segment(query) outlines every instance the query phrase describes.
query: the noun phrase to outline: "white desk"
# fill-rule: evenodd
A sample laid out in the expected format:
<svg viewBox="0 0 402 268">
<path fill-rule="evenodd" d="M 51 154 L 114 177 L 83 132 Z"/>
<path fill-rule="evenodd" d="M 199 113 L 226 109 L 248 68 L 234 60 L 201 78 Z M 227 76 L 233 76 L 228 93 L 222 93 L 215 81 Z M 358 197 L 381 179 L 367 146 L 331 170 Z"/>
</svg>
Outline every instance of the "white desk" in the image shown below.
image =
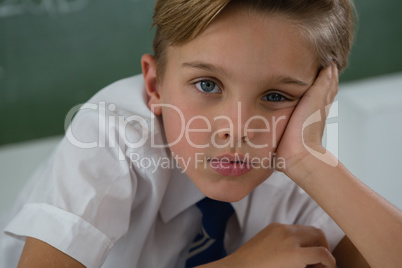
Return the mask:
<svg viewBox="0 0 402 268">
<path fill-rule="evenodd" d="M 19 191 L 38 165 L 47 158 L 61 139 L 61 137 L 57 136 L 54 137 L 8 145 L 0 147 L 0 216 L 7 207 L 11 206 Z"/>
</svg>

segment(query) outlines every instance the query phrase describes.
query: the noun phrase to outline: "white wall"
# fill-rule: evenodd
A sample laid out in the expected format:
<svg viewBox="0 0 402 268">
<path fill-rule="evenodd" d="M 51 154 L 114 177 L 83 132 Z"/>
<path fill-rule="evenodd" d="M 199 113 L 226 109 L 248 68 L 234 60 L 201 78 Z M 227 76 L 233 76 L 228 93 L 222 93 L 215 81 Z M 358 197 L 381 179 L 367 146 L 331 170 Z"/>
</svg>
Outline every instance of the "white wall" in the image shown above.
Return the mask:
<svg viewBox="0 0 402 268">
<path fill-rule="evenodd" d="M 402 209 L 402 86 L 402 73 L 395 74 L 341 85 L 338 98 L 339 110 L 339 158 L 352 173 L 369 186 L 399 208 Z"/>
</svg>

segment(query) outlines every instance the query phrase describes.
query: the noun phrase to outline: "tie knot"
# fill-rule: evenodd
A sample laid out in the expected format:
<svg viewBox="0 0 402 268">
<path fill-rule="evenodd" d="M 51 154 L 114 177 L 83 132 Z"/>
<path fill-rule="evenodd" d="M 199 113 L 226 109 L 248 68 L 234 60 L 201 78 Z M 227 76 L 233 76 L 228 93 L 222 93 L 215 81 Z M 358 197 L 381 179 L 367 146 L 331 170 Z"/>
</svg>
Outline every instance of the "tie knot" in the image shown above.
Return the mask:
<svg viewBox="0 0 402 268">
<path fill-rule="evenodd" d="M 233 214 L 234 210 L 231 204 L 227 202 L 223 202 L 211 199 L 207 197 L 197 203 L 197 207 L 199 208 L 202 213 L 202 224 L 204 229 L 211 238 L 218 239 L 222 239 L 224 236 L 226 225 L 231 215 Z"/>
</svg>

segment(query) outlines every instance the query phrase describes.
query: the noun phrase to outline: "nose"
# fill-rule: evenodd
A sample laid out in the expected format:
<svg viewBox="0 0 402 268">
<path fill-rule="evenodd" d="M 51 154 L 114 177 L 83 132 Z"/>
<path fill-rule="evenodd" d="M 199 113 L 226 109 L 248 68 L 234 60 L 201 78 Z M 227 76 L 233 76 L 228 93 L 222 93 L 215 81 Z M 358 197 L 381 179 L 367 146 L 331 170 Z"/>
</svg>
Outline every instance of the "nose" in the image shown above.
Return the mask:
<svg viewBox="0 0 402 268">
<path fill-rule="evenodd" d="M 218 130 L 219 132 L 217 136 L 221 139 L 224 140 L 231 140 L 236 141 L 236 139 L 239 143 L 243 143 L 253 138 L 253 134 L 251 133 L 248 134 L 250 135 L 243 135 L 235 134 L 231 133 L 229 129 L 225 128 L 220 131 Z M 238 138 L 239 137 L 241 138 Z"/>
<path fill-rule="evenodd" d="M 255 136 L 255 128 L 256 122 L 252 119 L 255 115 L 252 108 L 239 101 L 234 105 L 229 105 L 226 107 L 222 107 L 222 115 L 217 117 L 218 126 L 217 127 L 217 137 L 221 140 L 226 142 L 231 141 L 231 146 L 235 143 L 240 144 L 249 141 L 253 140 Z"/>
</svg>

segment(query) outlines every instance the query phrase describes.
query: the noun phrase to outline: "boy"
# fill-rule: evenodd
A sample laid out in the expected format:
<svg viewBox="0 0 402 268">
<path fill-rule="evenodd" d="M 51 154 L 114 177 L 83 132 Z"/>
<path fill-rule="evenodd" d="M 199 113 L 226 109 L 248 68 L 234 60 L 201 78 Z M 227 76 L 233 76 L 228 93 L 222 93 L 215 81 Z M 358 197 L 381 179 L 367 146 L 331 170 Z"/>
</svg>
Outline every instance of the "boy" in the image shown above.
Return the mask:
<svg viewBox="0 0 402 268">
<path fill-rule="evenodd" d="M 105 267 L 227 267 L 335 267 L 335 258 L 341 267 L 396 267 L 401 263 L 402 239 L 400 233 L 402 221 L 401 212 L 370 191 L 355 178 L 321 146 L 324 120 L 315 120 L 316 112 L 329 107 L 337 93 L 338 69 L 344 69 L 351 44 L 353 23 L 350 1 L 290 1 L 168 0 L 156 2 L 154 19 L 157 29 L 154 45 L 155 56 L 144 55 L 142 59 L 143 77 L 130 78 L 116 83 L 100 92 L 76 116 L 63 141 L 49 161 L 36 175 L 35 187 L 25 188 L 26 204 L 6 228 L 7 233 L 21 237 L 28 237 L 19 263 L 20 267 L 99 267 L 104 263 Z M 225 214 L 224 223 L 213 222 L 213 227 L 224 226 L 215 237 L 208 223 Z M 330 215 L 342 230 L 309 198 L 307 193 Z M 207 215 L 219 207 L 219 211 L 207 220 Z"/>
</svg>

